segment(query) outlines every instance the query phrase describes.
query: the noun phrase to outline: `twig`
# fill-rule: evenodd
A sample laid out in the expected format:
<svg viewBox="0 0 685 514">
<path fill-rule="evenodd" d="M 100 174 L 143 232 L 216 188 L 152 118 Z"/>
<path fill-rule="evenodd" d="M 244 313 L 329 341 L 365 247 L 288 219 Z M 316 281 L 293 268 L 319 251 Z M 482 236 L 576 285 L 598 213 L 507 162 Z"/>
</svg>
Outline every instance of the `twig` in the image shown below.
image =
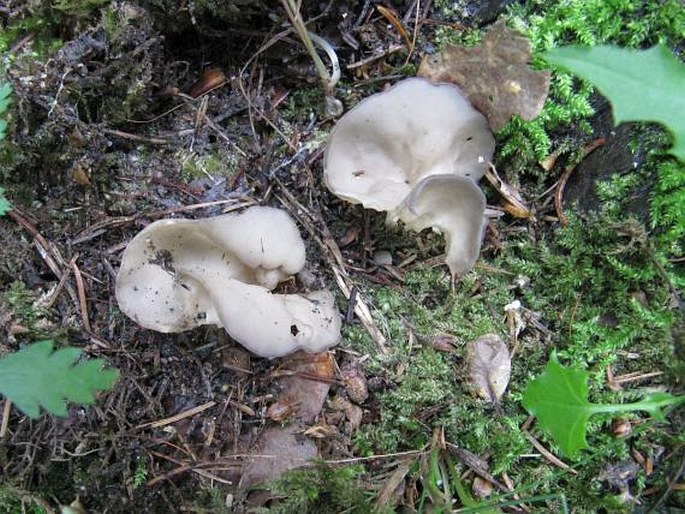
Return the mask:
<svg viewBox="0 0 685 514">
<path fill-rule="evenodd" d="M 421 5 L 421 0 L 416 0 L 416 12 L 414 22 L 411 45 L 410 45 L 408 54 L 404 64 L 406 66 L 409 62 L 412 55 L 415 49 L 419 30 L 420 9 Z"/>
<path fill-rule="evenodd" d="M 331 46 L 321 38 L 308 31 L 300 11 L 300 3 L 293 0 L 280 0 L 292 25 L 312 58 L 314 64 L 327 96 L 332 96 L 334 88 L 340 76 L 337 56 Z M 314 47 L 314 39 L 321 46 L 330 58 L 333 71 L 332 76 L 328 71 L 321 58 Z"/>
<path fill-rule="evenodd" d="M 599 138 L 583 148 L 581 156 L 579 161 L 568 166 L 558 181 L 557 188 L 555 192 L 554 200 L 555 208 L 559 221 L 564 225 L 568 224 L 568 220 L 564 214 L 562 205 L 565 186 L 569 178 L 572 173 L 580 163 L 584 159 L 594 150 L 605 143 L 604 138 Z"/>
<path fill-rule="evenodd" d="M 3 414 L 2 421 L 0 424 L 0 439 L 4 439 L 7 432 L 12 403 L 10 399 L 6 398 L 4 402 L 3 409 Z"/>
<path fill-rule="evenodd" d="M 161 145 L 171 144 L 173 142 L 165 139 L 143 136 L 139 135 L 125 132 L 119 130 L 111 129 L 103 129 L 104 133 L 135 141 Z"/>
<path fill-rule="evenodd" d="M 476 473 L 480 477 L 490 482 L 503 492 L 509 492 L 509 489 L 503 484 L 496 479 L 489 473 L 479 463 L 474 460 L 474 455 L 467 451 L 462 449 L 451 443 L 446 442 L 446 445 L 449 451 L 453 454 L 462 462 Z"/>
<path fill-rule="evenodd" d="M 148 428 L 156 428 L 171 424 L 204 411 L 216 405 L 216 401 L 210 401 L 170 417 L 155 421 L 142 424 L 136 427 L 137 429 Z"/>
<path fill-rule="evenodd" d="M 397 15 L 394 11 L 382 5 L 377 5 L 376 9 L 397 31 L 404 42 L 411 55 L 412 47 L 412 43 L 406 30 Z"/>
<path fill-rule="evenodd" d="M 358 292 L 354 304 L 354 311 L 364 327 L 373 339 L 382 354 L 387 355 L 391 353 L 388 347 L 386 338 L 378 328 L 373 320 L 370 310 Z M 351 299 L 352 289 L 355 286 L 350 286 L 348 282 L 349 278 L 343 270 L 335 265 L 330 264 L 338 285 L 345 298 L 349 301 Z"/>
<path fill-rule="evenodd" d="M 353 70 L 365 66 L 390 55 L 404 48 L 404 45 L 398 44 L 393 44 L 385 50 L 380 53 L 370 56 L 366 58 L 346 65 L 347 70 Z"/>
<path fill-rule="evenodd" d="M 654 372 L 643 373 L 637 372 L 619 376 L 617 377 L 613 377 L 613 382 L 616 384 L 623 384 L 631 382 L 643 380 L 644 379 L 657 377 L 663 375 L 663 372 L 658 371 Z"/>
<path fill-rule="evenodd" d="M 647 513 L 650 514 L 657 512 L 657 509 L 663 504 L 673 491 L 677 489 L 679 479 L 685 472 L 685 459 L 683 459 L 679 468 L 675 475 L 669 480 L 667 480 L 668 485 L 667 488 L 661 496 L 654 505 L 653 504 Z"/>
<path fill-rule="evenodd" d="M 73 272 L 76 283 L 80 309 L 81 313 L 83 327 L 85 331 L 91 333 L 92 331 L 90 323 L 84 282 L 80 271 L 76 263 L 79 255 L 77 253 L 70 261 L 69 265 Z"/>
<path fill-rule="evenodd" d="M 571 473 L 577 475 L 578 473 L 572 468 L 570 466 L 559 459 L 549 451 L 527 431 L 521 431 L 524 435 L 542 455 L 554 465 Z"/>
<path fill-rule="evenodd" d="M 193 139 L 195 138 L 195 134 L 198 130 L 200 125 L 200 120 L 205 123 L 213 130 L 238 153 L 243 157 L 246 158 L 247 154 L 237 146 L 235 142 L 228 137 L 217 123 L 210 117 L 206 113 L 206 97 L 200 97 L 203 99 L 198 108 L 195 104 L 197 100 L 191 96 L 183 94 L 179 94 L 178 97 L 182 98 L 186 103 L 189 106 L 196 111 L 196 126 L 195 126 Z"/>
<path fill-rule="evenodd" d="M 343 459 L 325 460 L 321 461 L 324 463 L 333 465 L 342 464 L 346 464 L 384 459 L 425 454 L 428 449 L 424 448 L 419 450 L 413 450 L 401 452 L 361 457 L 347 458 Z"/>
<path fill-rule="evenodd" d="M 10 217 L 27 230 L 34 240 L 37 249 L 41 257 L 50 269 L 53 274 L 60 280 L 65 273 L 65 269 L 67 265 L 56 247 L 47 241 L 35 227 L 17 207 L 14 207 L 6 213 Z M 70 284 L 66 284 L 67 290 L 74 304 L 79 305 L 76 293 Z"/>
</svg>

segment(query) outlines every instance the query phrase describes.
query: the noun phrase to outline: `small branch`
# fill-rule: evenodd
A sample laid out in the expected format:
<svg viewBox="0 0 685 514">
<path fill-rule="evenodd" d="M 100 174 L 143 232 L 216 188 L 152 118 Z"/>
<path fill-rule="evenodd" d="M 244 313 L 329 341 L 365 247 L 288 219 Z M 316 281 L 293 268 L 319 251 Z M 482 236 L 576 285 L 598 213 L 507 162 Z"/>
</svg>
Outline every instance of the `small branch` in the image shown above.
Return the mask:
<svg viewBox="0 0 685 514">
<path fill-rule="evenodd" d="M 193 416 L 210 408 L 216 405 L 216 401 L 210 401 L 170 417 L 155 421 L 142 424 L 136 427 L 137 429 L 148 428 L 156 428 L 171 424 L 181 420 L 185 418 Z"/>
<path fill-rule="evenodd" d="M 69 265 L 73 272 L 77 287 L 77 291 L 83 327 L 85 331 L 91 333 L 92 329 L 89 320 L 89 316 L 84 282 L 80 271 L 76 263 L 79 255 L 77 254 L 70 261 Z"/>
<path fill-rule="evenodd" d="M 6 398 L 4 403 L 3 410 L 3 414 L 2 421 L 0 424 L 0 439 L 4 439 L 7 432 L 12 403 L 10 399 Z"/>
<path fill-rule="evenodd" d="M 527 431 L 521 431 L 524 435 L 539 452 L 548 460 L 554 465 L 571 473 L 577 475 L 578 473 L 572 468 L 570 466 L 559 459 L 545 448 L 544 446 Z"/>
<path fill-rule="evenodd" d="M 568 220 L 563 212 L 563 197 L 566 184 L 570 176 L 583 159 L 584 159 L 593 151 L 606 142 L 602 137 L 585 146 L 582 150 L 581 156 L 579 161 L 568 166 L 565 170 L 558 182 L 554 198 L 554 203 L 559 221 L 564 225 L 568 224 Z"/>
</svg>

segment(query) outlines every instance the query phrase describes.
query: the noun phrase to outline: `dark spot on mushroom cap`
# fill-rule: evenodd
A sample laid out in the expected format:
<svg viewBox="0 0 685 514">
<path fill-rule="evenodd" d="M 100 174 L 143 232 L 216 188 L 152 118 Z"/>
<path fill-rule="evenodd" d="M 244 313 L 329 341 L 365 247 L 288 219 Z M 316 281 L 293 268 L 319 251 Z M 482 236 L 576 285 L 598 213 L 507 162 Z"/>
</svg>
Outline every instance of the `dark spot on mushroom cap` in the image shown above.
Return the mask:
<svg viewBox="0 0 685 514">
<path fill-rule="evenodd" d="M 296 335 L 300 332 L 299 331 L 296 325 L 294 324 L 290 326 L 290 331 L 293 336 L 298 336 Z"/>
</svg>

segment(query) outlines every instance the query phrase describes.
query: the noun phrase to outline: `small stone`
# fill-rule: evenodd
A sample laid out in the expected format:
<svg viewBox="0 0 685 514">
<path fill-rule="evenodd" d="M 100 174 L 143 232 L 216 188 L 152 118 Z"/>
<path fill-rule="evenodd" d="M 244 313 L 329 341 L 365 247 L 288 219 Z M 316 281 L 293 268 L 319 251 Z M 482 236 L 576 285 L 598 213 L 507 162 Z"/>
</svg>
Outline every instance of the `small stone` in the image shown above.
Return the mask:
<svg viewBox="0 0 685 514">
<path fill-rule="evenodd" d="M 385 250 L 376 250 L 373 254 L 373 259 L 374 263 L 380 266 L 385 265 L 392 265 L 393 260 L 392 255 L 389 251 Z"/>
<path fill-rule="evenodd" d="M 493 492 L 493 488 L 492 484 L 488 481 L 480 477 L 476 477 L 473 482 L 472 486 L 472 490 L 474 495 L 480 498 L 486 498 L 490 496 Z"/>
<path fill-rule="evenodd" d="M 612 422 L 611 428 L 613 435 L 618 438 L 623 438 L 628 436 L 631 434 L 632 428 L 630 421 L 623 419 L 617 419 Z"/>
</svg>

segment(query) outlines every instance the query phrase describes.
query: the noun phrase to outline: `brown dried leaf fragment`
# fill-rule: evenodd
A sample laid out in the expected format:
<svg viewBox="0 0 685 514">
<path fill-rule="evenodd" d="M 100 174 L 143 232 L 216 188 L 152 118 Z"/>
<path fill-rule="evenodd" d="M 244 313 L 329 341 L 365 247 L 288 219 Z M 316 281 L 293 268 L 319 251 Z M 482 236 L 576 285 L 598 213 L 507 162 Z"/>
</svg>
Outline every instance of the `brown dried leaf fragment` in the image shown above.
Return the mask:
<svg viewBox="0 0 685 514">
<path fill-rule="evenodd" d="M 499 175 L 494 165 L 490 163 L 488 168 L 485 173 L 485 176 L 488 181 L 498 192 L 502 196 L 503 202 L 502 209 L 516 218 L 521 218 L 528 219 L 532 221 L 536 221 L 535 215 L 533 211 L 522 198 L 518 189 L 505 182 Z"/>
<path fill-rule="evenodd" d="M 276 426 L 267 428 L 261 433 L 249 459 L 247 459 L 238 486 L 242 488 L 247 488 L 277 479 L 286 471 L 307 465 L 309 461 L 318 457 L 318 451 L 315 443 L 306 436 L 302 435 L 302 428 L 297 425 L 289 425 L 284 427 Z"/>
<path fill-rule="evenodd" d="M 499 336 L 492 334 L 487 334 L 469 343 L 467 349 L 467 360 L 471 382 L 478 395 L 485 399 L 489 400 L 493 403 L 497 403 L 506 389 L 510 377 L 511 363 L 509 352 L 507 346 Z"/>
<path fill-rule="evenodd" d="M 312 423 L 322 408 L 334 376 L 334 366 L 333 357 L 326 352 L 311 354 L 301 351 L 294 354 L 284 357 L 277 372 L 284 375 L 278 378 L 278 382 L 282 389 L 277 401 L 267 409 L 267 417 L 275 421 L 282 421 L 293 416 L 306 423 Z"/>
<path fill-rule="evenodd" d="M 550 76 L 548 71 L 534 71 L 527 66 L 531 56 L 529 41 L 524 37 L 506 27 L 505 21 L 499 20 L 487 33 L 479 46 L 468 48 L 452 45 L 447 46 L 438 54 L 424 57 L 417 74 L 434 82 L 448 82 L 456 84 L 478 110 L 486 116 L 493 131 L 501 129 L 515 113 L 528 122 L 533 119 L 540 113 L 548 93 Z"/>
</svg>

